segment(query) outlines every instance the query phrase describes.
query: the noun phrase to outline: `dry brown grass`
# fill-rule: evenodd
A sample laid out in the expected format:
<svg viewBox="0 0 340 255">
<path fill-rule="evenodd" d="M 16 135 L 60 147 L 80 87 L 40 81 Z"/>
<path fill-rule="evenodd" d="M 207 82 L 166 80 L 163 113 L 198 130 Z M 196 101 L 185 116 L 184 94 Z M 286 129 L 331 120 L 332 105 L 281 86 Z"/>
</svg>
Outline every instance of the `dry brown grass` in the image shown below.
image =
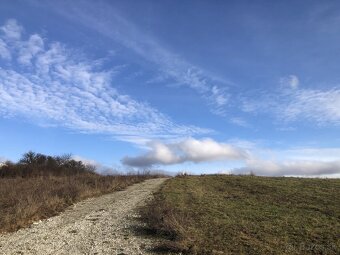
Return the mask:
<svg viewBox="0 0 340 255">
<path fill-rule="evenodd" d="M 95 167 L 72 159 L 70 155 L 58 156 L 48 156 L 41 154 L 32 152 L 24 153 L 22 158 L 17 163 L 7 162 L 0 167 L 0 233 L 5 232 L 14 231 L 18 229 L 29 225 L 33 222 L 42 219 L 55 215 L 63 210 L 70 205 L 76 202 L 86 198 L 124 189 L 128 186 L 156 176 L 148 174 L 138 174 L 122 176 L 103 176 L 95 173 Z"/>
<path fill-rule="evenodd" d="M 143 217 L 150 228 L 148 232 L 152 231 L 159 236 L 165 237 L 165 241 L 157 249 L 188 254 L 210 255 L 217 254 L 294 254 L 340 254 L 340 195 L 340 179 L 275 178 L 250 176 L 210 176 L 180 176 L 167 180 L 150 204 L 142 210 Z"/>
<path fill-rule="evenodd" d="M 45 177 L 23 178 L 19 177 L 15 178 L 0 178 L 0 232 L 10 232 L 29 225 L 33 222 L 38 220 L 47 218 L 57 214 L 72 204 L 83 199 L 115 191 L 121 190 L 132 184 L 142 181 L 152 176 L 141 175 L 119 176 L 101 176 L 96 174 L 86 173 L 69 176 L 51 176 Z"/>
</svg>

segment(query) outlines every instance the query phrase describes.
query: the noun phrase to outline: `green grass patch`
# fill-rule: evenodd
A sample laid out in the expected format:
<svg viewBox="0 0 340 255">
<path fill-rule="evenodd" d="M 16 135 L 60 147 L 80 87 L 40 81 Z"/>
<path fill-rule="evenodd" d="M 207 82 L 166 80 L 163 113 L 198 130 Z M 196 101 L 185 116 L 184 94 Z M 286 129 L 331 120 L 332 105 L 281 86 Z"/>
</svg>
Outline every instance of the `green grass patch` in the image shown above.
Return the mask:
<svg viewBox="0 0 340 255">
<path fill-rule="evenodd" d="M 340 254 L 340 179 L 276 178 L 245 176 L 209 175 L 211 176 L 183 176 L 170 179 L 166 182 L 150 204 L 142 210 L 143 217 L 148 224 L 149 228 L 166 239 L 158 249 L 193 254 Z"/>
</svg>

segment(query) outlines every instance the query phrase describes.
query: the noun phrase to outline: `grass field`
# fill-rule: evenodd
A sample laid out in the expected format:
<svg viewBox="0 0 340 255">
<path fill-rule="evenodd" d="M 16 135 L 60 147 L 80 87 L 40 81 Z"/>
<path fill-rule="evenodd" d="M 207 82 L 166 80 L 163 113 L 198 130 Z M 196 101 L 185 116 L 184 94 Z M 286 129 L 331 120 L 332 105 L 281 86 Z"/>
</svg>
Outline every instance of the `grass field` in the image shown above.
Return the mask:
<svg viewBox="0 0 340 255">
<path fill-rule="evenodd" d="M 152 232 L 163 237 L 165 241 L 158 247 L 158 251 L 167 250 L 192 254 L 333 254 L 340 254 L 340 180 L 330 179 L 274 178 L 250 176 L 240 176 L 213 175 L 209 176 L 181 176 L 168 180 L 155 197 L 148 207 L 142 209 L 142 214 Z"/>
</svg>

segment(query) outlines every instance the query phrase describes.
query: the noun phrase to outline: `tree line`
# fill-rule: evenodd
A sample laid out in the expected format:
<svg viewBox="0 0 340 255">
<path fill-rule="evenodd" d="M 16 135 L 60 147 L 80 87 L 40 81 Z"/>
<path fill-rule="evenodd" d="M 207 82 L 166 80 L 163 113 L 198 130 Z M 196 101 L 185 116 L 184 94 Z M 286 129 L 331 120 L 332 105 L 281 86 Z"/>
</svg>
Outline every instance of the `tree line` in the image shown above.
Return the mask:
<svg viewBox="0 0 340 255">
<path fill-rule="evenodd" d="M 9 161 L 4 162 L 2 166 L 0 166 L 0 178 L 12 178 L 19 177 L 26 178 L 42 176 L 66 176 L 89 173 L 90 174 L 95 174 L 95 167 L 91 165 L 85 164 L 81 161 L 77 161 L 72 158 L 70 154 L 66 154 L 61 156 L 50 156 L 30 151 L 22 155 L 24 156 L 16 163 Z"/>
</svg>

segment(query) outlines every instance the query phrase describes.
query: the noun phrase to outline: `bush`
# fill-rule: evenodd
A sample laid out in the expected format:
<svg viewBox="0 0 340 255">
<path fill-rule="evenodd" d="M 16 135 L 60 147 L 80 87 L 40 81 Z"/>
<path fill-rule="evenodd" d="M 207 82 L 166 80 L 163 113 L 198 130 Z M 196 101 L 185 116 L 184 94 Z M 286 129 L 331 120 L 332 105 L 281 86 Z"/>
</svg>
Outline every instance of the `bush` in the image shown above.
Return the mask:
<svg viewBox="0 0 340 255">
<path fill-rule="evenodd" d="M 41 176 L 67 176 L 86 173 L 94 173 L 95 168 L 93 166 L 85 164 L 83 162 L 72 159 L 70 155 L 56 156 L 46 156 L 46 155 L 30 151 L 25 153 L 21 159 L 17 163 L 13 163 L 8 161 L 0 167 L 0 178 L 14 178 L 16 177 L 29 178 Z"/>
</svg>

